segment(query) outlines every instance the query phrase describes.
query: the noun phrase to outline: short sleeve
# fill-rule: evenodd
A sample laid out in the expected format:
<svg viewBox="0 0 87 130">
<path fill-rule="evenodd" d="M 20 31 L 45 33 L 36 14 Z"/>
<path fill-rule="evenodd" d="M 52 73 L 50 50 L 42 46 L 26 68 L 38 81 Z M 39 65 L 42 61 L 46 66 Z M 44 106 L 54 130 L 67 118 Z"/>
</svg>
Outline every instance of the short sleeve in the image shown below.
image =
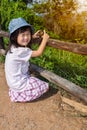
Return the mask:
<svg viewBox="0 0 87 130">
<path fill-rule="evenodd" d="M 19 60 L 27 61 L 31 58 L 32 52 L 33 51 L 29 48 L 20 47 L 12 49 L 12 52 L 16 59 L 17 57 L 18 59 Z"/>
</svg>

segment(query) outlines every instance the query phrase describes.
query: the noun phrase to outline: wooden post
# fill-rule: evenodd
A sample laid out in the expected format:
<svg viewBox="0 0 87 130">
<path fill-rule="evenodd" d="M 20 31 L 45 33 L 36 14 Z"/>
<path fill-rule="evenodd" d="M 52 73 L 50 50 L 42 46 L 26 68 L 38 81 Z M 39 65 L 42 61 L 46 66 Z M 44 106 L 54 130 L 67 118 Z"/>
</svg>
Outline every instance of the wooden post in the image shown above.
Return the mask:
<svg viewBox="0 0 87 130">
<path fill-rule="evenodd" d="M 87 90 L 86 90 L 75 84 L 57 75 L 49 71 L 35 65 L 36 64 L 31 64 L 30 69 L 39 74 L 43 77 L 50 81 L 51 82 L 62 88 L 73 95 L 83 100 L 83 102 L 84 100 L 86 104 L 87 102 Z"/>
<path fill-rule="evenodd" d="M 6 51 L 7 50 L 1 49 L 0 50 L 0 55 L 5 55 Z"/>
</svg>

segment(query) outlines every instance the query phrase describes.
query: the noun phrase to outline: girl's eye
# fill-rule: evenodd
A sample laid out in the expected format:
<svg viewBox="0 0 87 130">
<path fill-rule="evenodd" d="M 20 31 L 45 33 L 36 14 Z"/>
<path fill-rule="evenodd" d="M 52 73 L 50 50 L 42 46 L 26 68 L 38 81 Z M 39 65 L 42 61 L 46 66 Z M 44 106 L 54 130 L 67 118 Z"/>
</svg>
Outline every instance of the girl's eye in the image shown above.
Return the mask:
<svg viewBox="0 0 87 130">
<path fill-rule="evenodd" d="M 24 34 L 20 35 L 23 37 L 24 37 Z"/>
<path fill-rule="evenodd" d="M 23 38 L 25 36 L 29 36 L 31 34 L 28 33 L 26 34 L 22 34 Z"/>
</svg>

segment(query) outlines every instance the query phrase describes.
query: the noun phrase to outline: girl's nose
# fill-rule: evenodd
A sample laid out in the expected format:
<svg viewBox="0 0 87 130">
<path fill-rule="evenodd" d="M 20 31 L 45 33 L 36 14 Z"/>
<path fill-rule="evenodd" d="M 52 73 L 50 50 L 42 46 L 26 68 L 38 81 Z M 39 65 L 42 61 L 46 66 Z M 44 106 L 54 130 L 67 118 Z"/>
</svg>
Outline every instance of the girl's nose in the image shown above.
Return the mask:
<svg viewBox="0 0 87 130">
<path fill-rule="evenodd" d="M 25 35 L 24 38 L 25 40 L 28 39 L 28 35 Z"/>
</svg>

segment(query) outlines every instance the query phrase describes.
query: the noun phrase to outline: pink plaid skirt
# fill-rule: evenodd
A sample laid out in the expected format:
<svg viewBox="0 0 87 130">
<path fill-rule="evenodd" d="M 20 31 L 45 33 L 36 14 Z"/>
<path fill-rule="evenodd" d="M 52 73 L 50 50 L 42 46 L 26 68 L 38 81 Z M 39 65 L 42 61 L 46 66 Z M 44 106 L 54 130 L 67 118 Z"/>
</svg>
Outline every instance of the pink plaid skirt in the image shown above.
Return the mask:
<svg viewBox="0 0 87 130">
<path fill-rule="evenodd" d="M 49 88 L 48 83 L 45 82 L 39 79 L 34 77 L 30 77 L 29 80 L 29 89 L 27 86 L 27 89 L 22 92 L 17 92 L 10 89 L 9 90 L 9 95 L 12 102 L 25 102 L 32 101 L 38 98 L 46 92 L 47 92 Z"/>
</svg>

